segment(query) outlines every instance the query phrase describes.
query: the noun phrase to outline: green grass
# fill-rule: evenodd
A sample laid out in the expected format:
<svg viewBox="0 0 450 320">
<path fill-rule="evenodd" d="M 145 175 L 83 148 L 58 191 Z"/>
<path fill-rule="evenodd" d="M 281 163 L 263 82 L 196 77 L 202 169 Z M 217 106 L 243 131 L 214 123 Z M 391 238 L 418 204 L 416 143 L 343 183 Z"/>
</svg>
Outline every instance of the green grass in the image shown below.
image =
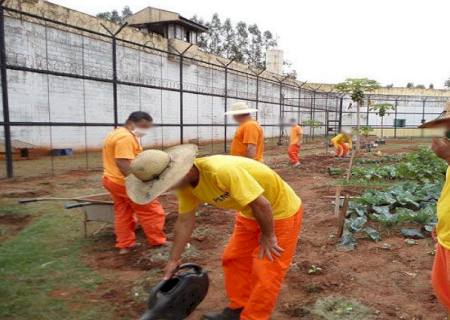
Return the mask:
<svg viewBox="0 0 450 320">
<path fill-rule="evenodd" d="M 108 303 L 87 299 L 87 295 L 94 292 L 101 280 L 100 276 L 83 264 L 80 255 L 80 250 L 84 241 L 80 236 L 78 225 L 79 216 L 63 211 L 60 206 L 53 204 L 47 204 L 31 205 L 26 207 L 5 203 L 0 203 L 1 208 L 7 207 L 10 214 L 20 211 L 30 213 L 35 217 L 32 223 L 14 237 L 2 243 L 0 247 L 0 306 L 0 319 L 43 319 L 76 319 L 80 320 L 97 319 L 100 313 L 103 319 L 112 319 L 111 308 L 106 308 Z"/>
</svg>

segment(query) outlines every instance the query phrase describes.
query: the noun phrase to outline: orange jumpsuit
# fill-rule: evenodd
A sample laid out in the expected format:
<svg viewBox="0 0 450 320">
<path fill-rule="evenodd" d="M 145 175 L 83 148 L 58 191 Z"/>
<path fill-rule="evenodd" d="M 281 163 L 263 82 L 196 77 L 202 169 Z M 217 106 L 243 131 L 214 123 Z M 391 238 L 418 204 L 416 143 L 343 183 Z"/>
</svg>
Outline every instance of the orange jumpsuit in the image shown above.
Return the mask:
<svg viewBox="0 0 450 320">
<path fill-rule="evenodd" d="M 149 204 L 145 205 L 140 205 L 133 203 L 126 193 L 125 184 L 125 178 L 116 164 L 116 159 L 134 159 L 138 153 L 142 152 L 142 147 L 136 137 L 127 129 L 122 127 L 115 130 L 106 137 L 103 148 L 103 162 L 104 168 L 103 181 L 103 185 L 110 193 L 114 202 L 115 220 L 116 248 L 128 248 L 134 246 L 136 240 L 135 231 L 136 217 L 139 222 L 148 240 L 151 245 L 160 245 L 166 243 L 166 237 L 164 232 L 165 214 L 161 204 L 156 200 Z"/>
<path fill-rule="evenodd" d="M 290 143 L 288 149 L 288 154 L 290 161 L 290 163 L 294 165 L 299 163 L 300 161 L 299 157 L 300 145 L 301 141 L 300 141 L 302 133 L 303 133 L 302 128 L 298 125 L 295 126 L 291 128 L 290 137 Z"/>
<path fill-rule="evenodd" d="M 231 144 L 231 155 L 236 156 L 241 156 L 246 157 L 247 153 L 247 145 L 252 144 L 256 145 L 256 153 L 255 160 L 262 162 L 263 161 L 264 145 L 264 133 L 262 128 L 257 122 L 253 120 L 249 120 L 239 126 L 239 128 L 237 129 Z"/>
<path fill-rule="evenodd" d="M 342 133 L 340 133 L 331 140 L 331 141 L 334 146 L 336 150 L 336 156 L 339 157 L 343 157 L 347 156 L 349 152 L 352 147 L 352 141 L 351 137 L 346 135 Z"/>
</svg>

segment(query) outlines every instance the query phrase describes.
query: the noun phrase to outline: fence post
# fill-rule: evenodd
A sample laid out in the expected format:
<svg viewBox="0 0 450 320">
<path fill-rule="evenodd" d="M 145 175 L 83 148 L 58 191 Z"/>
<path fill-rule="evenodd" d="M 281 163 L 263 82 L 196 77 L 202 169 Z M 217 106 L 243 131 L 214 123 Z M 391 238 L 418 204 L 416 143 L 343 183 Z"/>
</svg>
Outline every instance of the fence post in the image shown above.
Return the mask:
<svg viewBox="0 0 450 320">
<path fill-rule="evenodd" d="M 113 104 L 114 122 L 114 126 L 117 128 L 119 124 L 118 115 L 118 101 L 117 84 L 118 80 L 117 73 L 117 36 L 123 29 L 128 23 L 123 23 L 116 32 L 113 32 L 109 29 L 103 24 L 100 25 L 111 35 L 112 39 L 112 73 L 113 80 L 112 78 L 113 90 Z"/>
<path fill-rule="evenodd" d="M 424 98 L 422 102 L 423 103 L 422 106 L 422 115 L 421 124 L 425 123 L 425 107 L 427 98 Z M 421 136 L 423 139 L 424 135 L 424 129 L 421 129 Z"/>
<path fill-rule="evenodd" d="M 342 96 L 340 97 L 339 108 L 339 118 L 338 127 L 338 131 L 339 133 L 342 129 L 342 117 L 343 107 L 343 103 L 344 97 Z"/>
<path fill-rule="evenodd" d="M 369 108 L 370 100 L 370 96 L 368 96 L 367 99 L 367 104 L 366 109 L 367 107 L 366 114 L 366 125 L 368 128 L 369 124 Z"/>
<path fill-rule="evenodd" d="M 224 112 L 225 114 L 228 110 L 228 66 L 236 60 L 233 58 L 227 63 L 226 64 L 219 60 L 216 60 L 220 63 L 221 63 L 224 68 L 225 73 L 224 78 L 225 82 L 224 87 Z M 224 114 L 224 151 L 225 155 L 228 152 L 227 147 L 227 142 L 228 138 L 227 131 L 228 123 L 228 119 L 227 115 Z"/>
<path fill-rule="evenodd" d="M 397 138 L 397 117 L 398 107 L 397 109 L 398 105 L 398 99 L 396 99 L 395 102 L 395 110 L 394 127 L 394 138 Z"/>
<path fill-rule="evenodd" d="M 0 1 L 0 68 L 2 91 L 3 114 L 4 130 L 5 156 L 7 177 L 12 178 L 14 174 L 13 171 L 13 163 L 12 154 L 11 135 L 10 125 L 9 108 L 8 89 L 7 68 L 6 53 L 5 32 L 5 28 L 4 9 L 3 5 L 4 1 Z"/>
</svg>

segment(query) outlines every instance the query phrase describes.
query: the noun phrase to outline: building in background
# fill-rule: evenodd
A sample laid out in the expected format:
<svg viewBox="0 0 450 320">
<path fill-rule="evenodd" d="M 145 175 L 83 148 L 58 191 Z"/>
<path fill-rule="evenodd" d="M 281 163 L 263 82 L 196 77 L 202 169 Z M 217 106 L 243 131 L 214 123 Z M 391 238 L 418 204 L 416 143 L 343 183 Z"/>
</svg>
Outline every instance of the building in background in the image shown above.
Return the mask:
<svg viewBox="0 0 450 320">
<path fill-rule="evenodd" d="M 168 39 L 176 39 L 191 43 L 196 45 L 199 34 L 208 31 L 207 27 L 186 18 L 177 13 L 152 7 L 147 7 L 132 15 L 126 19 L 128 25 L 136 28 L 143 32 L 158 34 Z"/>
</svg>

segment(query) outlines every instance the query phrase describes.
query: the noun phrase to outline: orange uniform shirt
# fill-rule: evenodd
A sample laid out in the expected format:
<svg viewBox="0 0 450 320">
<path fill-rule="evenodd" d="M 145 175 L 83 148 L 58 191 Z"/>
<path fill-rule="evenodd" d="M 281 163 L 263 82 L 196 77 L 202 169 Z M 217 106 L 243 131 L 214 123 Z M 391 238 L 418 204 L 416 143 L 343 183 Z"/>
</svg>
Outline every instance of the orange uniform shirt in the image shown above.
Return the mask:
<svg viewBox="0 0 450 320">
<path fill-rule="evenodd" d="M 302 134 L 303 134 L 303 130 L 300 125 L 295 125 L 297 126 L 291 127 L 290 134 L 290 145 L 295 145 L 299 144 Z"/>
<path fill-rule="evenodd" d="M 113 182 L 121 185 L 125 184 L 124 177 L 116 163 L 116 159 L 127 159 L 132 160 L 142 151 L 142 147 L 137 139 L 128 129 L 121 127 L 109 133 L 104 142 L 102 155 L 104 171 L 103 175 Z"/>
<path fill-rule="evenodd" d="M 262 127 L 255 120 L 250 120 L 240 125 L 236 132 L 231 145 L 231 155 L 236 156 L 247 156 L 247 145 L 252 144 L 256 145 L 256 155 L 255 160 L 259 161 L 263 161 L 264 145 L 264 135 Z"/>
</svg>

